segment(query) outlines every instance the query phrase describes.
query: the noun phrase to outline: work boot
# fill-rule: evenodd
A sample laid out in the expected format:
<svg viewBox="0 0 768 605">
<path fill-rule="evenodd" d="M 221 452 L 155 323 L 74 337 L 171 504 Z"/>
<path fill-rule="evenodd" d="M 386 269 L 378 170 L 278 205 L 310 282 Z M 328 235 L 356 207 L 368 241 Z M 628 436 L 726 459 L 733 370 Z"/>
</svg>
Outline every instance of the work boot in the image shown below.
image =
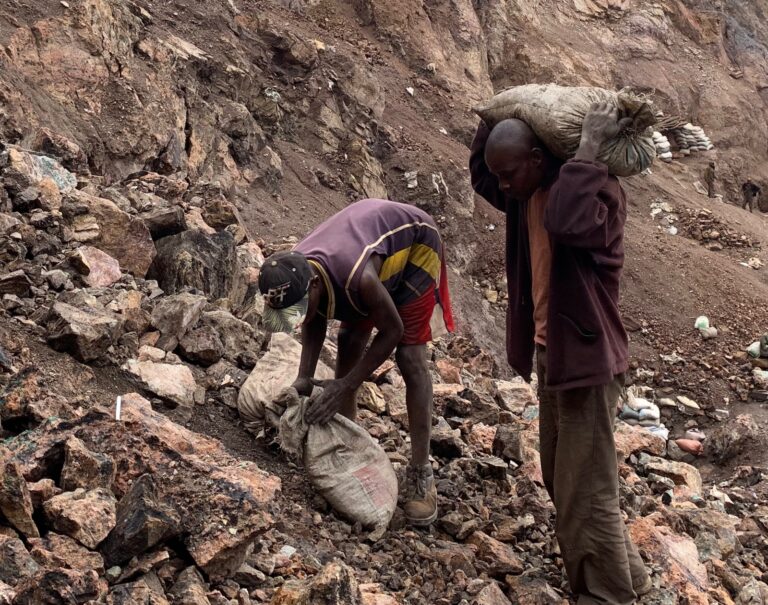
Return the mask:
<svg viewBox="0 0 768 605">
<path fill-rule="evenodd" d="M 407 470 L 406 489 L 406 496 L 407 500 L 404 507 L 404 511 L 407 522 L 415 526 L 427 526 L 434 522 L 437 517 L 437 493 L 431 465 L 428 463 L 419 467 L 409 466 Z"/>
<path fill-rule="evenodd" d="M 637 596 L 641 597 L 649 593 L 653 588 L 652 578 L 648 577 L 642 585 L 638 586 L 633 588 Z"/>
</svg>

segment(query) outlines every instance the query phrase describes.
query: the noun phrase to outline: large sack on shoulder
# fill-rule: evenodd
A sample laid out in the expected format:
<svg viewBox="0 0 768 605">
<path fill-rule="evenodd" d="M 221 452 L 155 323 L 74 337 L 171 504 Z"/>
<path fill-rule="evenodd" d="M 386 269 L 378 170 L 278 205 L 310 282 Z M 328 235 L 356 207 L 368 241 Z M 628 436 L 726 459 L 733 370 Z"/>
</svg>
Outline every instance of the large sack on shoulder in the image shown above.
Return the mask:
<svg viewBox="0 0 768 605">
<path fill-rule="evenodd" d="M 398 491 L 397 477 L 387 454 L 380 446 L 364 429 L 338 413 L 325 425 L 307 425 L 304 420 L 304 414 L 309 398 L 300 398 L 294 389 L 287 392 L 293 397 L 280 421 L 279 432 L 280 445 L 284 451 L 302 461 L 313 486 L 337 512 L 354 522 L 359 522 L 366 528 L 385 529 L 389 524 L 397 505 Z"/>
<path fill-rule="evenodd" d="M 566 87 L 553 84 L 530 84 L 509 88 L 499 93 L 486 103 L 474 109 L 490 129 L 505 119 L 516 118 L 525 121 L 554 155 L 564 160 L 572 158 L 579 147 L 583 119 L 592 105 L 598 102 L 609 102 L 619 109 L 619 118 L 632 117 L 633 124 L 603 145 L 597 159 L 606 164 L 610 173 L 619 176 L 629 176 L 638 174 L 650 166 L 656 155 L 651 126 L 657 121 L 649 103 L 626 89 L 616 92 L 594 87 Z"/>
<path fill-rule="evenodd" d="M 242 387 L 238 396 L 238 410 L 246 428 L 257 433 L 264 427 L 265 421 L 272 426 L 276 426 L 285 407 L 274 400 L 297 379 L 302 345 L 288 334 L 276 333 L 272 336 L 269 350 L 256 364 Z M 320 379 L 333 379 L 333 371 L 321 362 L 318 362 L 316 377 Z"/>
</svg>

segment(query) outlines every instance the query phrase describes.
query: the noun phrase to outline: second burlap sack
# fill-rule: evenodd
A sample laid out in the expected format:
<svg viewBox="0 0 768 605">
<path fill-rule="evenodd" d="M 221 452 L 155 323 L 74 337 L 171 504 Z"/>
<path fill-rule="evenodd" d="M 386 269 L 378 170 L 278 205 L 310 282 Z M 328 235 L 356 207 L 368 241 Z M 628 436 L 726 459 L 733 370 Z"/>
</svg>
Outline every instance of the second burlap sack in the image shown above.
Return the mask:
<svg viewBox="0 0 768 605">
<path fill-rule="evenodd" d="M 313 487 L 324 497 L 335 510 L 353 522 L 360 522 L 363 527 L 382 530 L 387 527 L 397 506 L 398 492 L 397 476 L 386 453 L 367 431 L 349 419 L 337 414 L 325 425 L 307 425 L 303 418 L 309 398 L 300 398 L 294 389 L 288 389 L 286 399 L 287 409 L 280 420 L 279 441 L 282 449 L 303 463 Z"/>
</svg>

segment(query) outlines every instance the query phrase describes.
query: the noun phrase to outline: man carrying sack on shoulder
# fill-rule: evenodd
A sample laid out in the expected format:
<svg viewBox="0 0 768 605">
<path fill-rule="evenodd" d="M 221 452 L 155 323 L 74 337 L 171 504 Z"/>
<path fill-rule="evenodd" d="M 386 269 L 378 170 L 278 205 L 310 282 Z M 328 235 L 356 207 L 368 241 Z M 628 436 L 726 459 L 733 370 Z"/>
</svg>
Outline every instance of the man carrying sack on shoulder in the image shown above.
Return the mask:
<svg viewBox="0 0 768 605">
<path fill-rule="evenodd" d="M 523 377 L 529 380 L 536 351 L 540 406 L 540 451 L 543 479 L 556 508 L 556 531 L 569 581 L 579 605 L 603 604 L 628 605 L 651 588 L 651 580 L 625 528 L 619 504 L 618 466 L 613 431 L 616 410 L 628 364 L 628 340 L 618 309 L 619 285 L 624 259 L 625 194 L 619 182 L 597 158 L 602 144 L 618 134 L 626 125 L 613 106 L 603 103 L 594 105 L 583 121 L 581 142 L 574 159 L 564 163 L 549 152 L 526 123 L 515 119 L 499 122 L 491 132 L 482 122 L 471 147 L 470 169 L 474 190 L 507 216 L 506 265 L 509 288 L 507 331 L 508 362 Z"/>
<path fill-rule="evenodd" d="M 354 421 L 357 412 L 355 396 L 360 385 L 395 351 L 397 363 L 406 385 L 406 401 L 411 441 L 411 463 L 408 469 L 406 518 L 412 525 L 427 526 L 437 518 L 437 494 L 429 457 L 433 396 L 425 345 L 433 339 L 433 329 L 454 330 L 442 241 L 434 221 L 417 207 L 385 200 L 368 199 L 354 203 L 322 223 L 290 252 L 278 253 L 268 258 L 259 275 L 259 286 L 267 301 L 263 320 L 267 330 L 289 332 L 302 327 L 302 352 L 298 378 L 293 385 L 300 395 L 309 396 L 316 385 L 324 389 L 311 397 L 305 419 L 310 424 L 328 422 L 337 412 Z M 339 332 L 336 379 L 316 382 L 314 375 L 327 330 L 327 322 L 333 318 L 343 321 Z M 373 328 L 378 332 L 366 350 Z"/>
</svg>

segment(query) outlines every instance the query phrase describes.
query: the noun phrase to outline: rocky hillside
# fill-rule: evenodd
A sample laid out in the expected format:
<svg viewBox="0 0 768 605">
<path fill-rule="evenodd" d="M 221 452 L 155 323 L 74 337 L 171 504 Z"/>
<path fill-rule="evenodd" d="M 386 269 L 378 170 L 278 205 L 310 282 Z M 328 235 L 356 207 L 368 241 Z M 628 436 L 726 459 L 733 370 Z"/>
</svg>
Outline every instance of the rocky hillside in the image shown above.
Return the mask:
<svg viewBox="0 0 768 605">
<path fill-rule="evenodd" d="M 501 356 L 504 320 L 503 217 L 472 194 L 465 164 L 476 121 L 470 107 L 504 86 L 532 81 L 634 88 L 652 98 L 664 123 L 701 125 L 716 149 L 674 158 L 624 182 L 630 197 L 624 312 L 632 343 L 634 393 L 652 412 L 624 408 L 619 433 L 623 506 L 655 580 L 645 604 L 768 602 L 764 480 L 768 386 L 765 360 L 750 358 L 744 350 L 768 328 L 765 218 L 738 208 L 740 184 L 748 177 L 768 187 L 768 1 L 704 0 L 429 0 L 231 0 L 155 2 L 148 0 L 6 0 L 0 7 L 0 359 L 2 437 L 0 497 L 0 603 L 220 604 L 275 603 L 453 604 L 564 603 L 569 597 L 552 531 L 553 516 L 536 465 L 536 401 L 531 389 L 511 379 Z M 430 532 L 410 532 L 397 514 L 387 535 L 374 537 L 336 517 L 309 489 L 304 475 L 266 442 L 245 431 L 236 411 L 239 389 L 270 344 L 262 328 L 254 284 L 265 255 L 289 246 L 314 225 L 351 201 L 368 196 L 411 202 L 431 212 L 445 236 L 462 335 L 433 349 L 432 370 L 437 386 L 434 450 L 442 517 Z M 390 368 L 367 385 L 362 424 L 383 446 L 398 470 L 407 459 L 402 379 Z M 708 199 L 700 183 L 708 160 L 717 161 L 719 198 Z M 698 315 L 707 315 L 718 335 L 693 329 Z"/>
</svg>

